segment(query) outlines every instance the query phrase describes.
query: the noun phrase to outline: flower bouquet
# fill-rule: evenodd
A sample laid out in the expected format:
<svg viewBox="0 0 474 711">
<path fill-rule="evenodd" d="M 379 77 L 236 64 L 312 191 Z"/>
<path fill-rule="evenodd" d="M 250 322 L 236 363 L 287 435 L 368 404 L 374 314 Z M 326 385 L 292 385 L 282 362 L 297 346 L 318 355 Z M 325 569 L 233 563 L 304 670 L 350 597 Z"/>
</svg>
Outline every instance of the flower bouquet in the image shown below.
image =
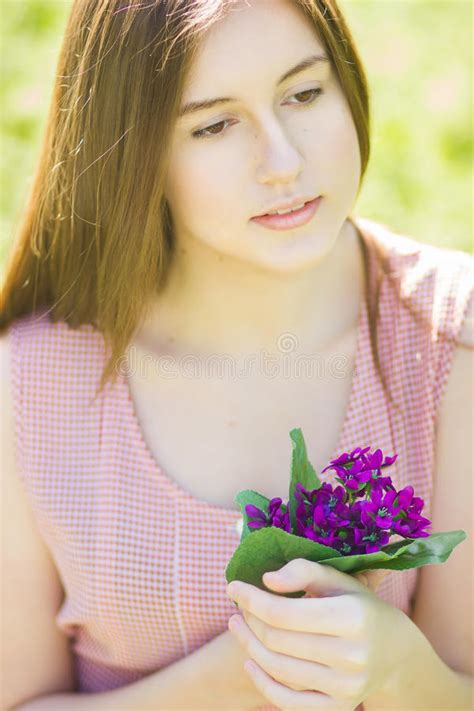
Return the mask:
<svg viewBox="0 0 474 711">
<path fill-rule="evenodd" d="M 412 485 L 397 491 L 386 471 L 399 455 L 384 456 L 380 449 L 358 447 L 349 453 L 343 453 L 322 470 L 335 469 L 339 486 L 321 482 L 307 457 L 306 445 L 300 428 L 290 431 L 293 448 L 288 502 L 284 503 L 281 498 L 269 499 L 254 490 L 242 490 L 234 497 L 242 512 L 241 540 L 228 564 L 225 573 L 227 582 L 238 579 L 265 590 L 262 578 L 264 573 L 278 570 L 292 559 L 303 558 L 333 567 L 350 575 L 372 569 L 403 570 L 446 561 L 452 551 L 467 536 L 463 530 L 433 533 L 426 531 L 432 522 L 421 515 L 424 504 L 423 498 L 415 497 Z M 284 593 L 288 597 L 303 597 L 305 591 Z M 398 536 L 398 541 L 389 543 L 391 536 Z"/>
</svg>

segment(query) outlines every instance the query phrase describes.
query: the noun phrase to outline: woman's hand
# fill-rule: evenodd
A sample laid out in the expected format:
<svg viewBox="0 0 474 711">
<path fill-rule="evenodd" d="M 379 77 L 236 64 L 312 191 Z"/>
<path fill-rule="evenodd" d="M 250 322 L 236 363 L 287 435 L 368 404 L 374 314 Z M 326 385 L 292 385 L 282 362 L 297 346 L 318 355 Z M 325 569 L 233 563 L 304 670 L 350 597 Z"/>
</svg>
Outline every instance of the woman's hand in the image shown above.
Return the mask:
<svg viewBox="0 0 474 711">
<path fill-rule="evenodd" d="M 224 663 L 228 670 L 231 681 L 228 689 L 229 707 L 236 711 L 251 711 L 255 710 L 259 707 L 264 707 L 268 708 L 270 705 L 268 700 L 256 686 L 249 675 L 244 670 L 244 663 L 248 659 L 248 655 L 245 650 L 235 637 L 228 631 L 221 634 L 223 645 L 219 650 L 220 662 Z"/>
<path fill-rule="evenodd" d="M 306 596 L 301 598 L 287 598 L 239 581 L 235 583 L 237 595 L 228 595 L 237 602 L 243 614 L 236 616 L 241 624 L 233 632 L 248 657 L 254 661 L 255 671 L 251 676 L 256 686 L 268 701 L 283 710 L 316 709 L 327 711 L 352 711 L 374 692 L 381 689 L 402 663 L 406 663 L 409 653 L 411 627 L 404 613 L 373 594 L 378 584 L 391 571 L 370 571 L 352 576 L 325 565 L 299 558 L 291 561 L 281 569 L 281 579 L 278 583 L 276 573 L 263 575 L 265 586 L 279 593 L 306 590 Z M 361 581 L 366 575 L 366 585 Z"/>
</svg>

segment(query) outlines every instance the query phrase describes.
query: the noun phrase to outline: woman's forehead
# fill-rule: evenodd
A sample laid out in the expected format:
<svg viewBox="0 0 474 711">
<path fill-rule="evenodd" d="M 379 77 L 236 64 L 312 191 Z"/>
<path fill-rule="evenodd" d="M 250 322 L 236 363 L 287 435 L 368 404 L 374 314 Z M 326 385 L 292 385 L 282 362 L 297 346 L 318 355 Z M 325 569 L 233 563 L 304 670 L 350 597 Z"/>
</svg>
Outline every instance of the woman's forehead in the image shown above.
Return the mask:
<svg viewBox="0 0 474 711">
<path fill-rule="evenodd" d="M 224 88 L 220 81 L 225 82 L 225 87 L 236 85 L 244 78 L 248 78 L 277 83 L 283 74 L 292 67 L 311 55 L 323 56 L 326 54 L 313 23 L 303 15 L 298 3 L 293 0 L 242 0 L 231 7 L 227 14 L 213 25 L 203 37 L 189 72 L 187 83 L 189 89 L 204 90 L 214 90 Z"/>
</svg>

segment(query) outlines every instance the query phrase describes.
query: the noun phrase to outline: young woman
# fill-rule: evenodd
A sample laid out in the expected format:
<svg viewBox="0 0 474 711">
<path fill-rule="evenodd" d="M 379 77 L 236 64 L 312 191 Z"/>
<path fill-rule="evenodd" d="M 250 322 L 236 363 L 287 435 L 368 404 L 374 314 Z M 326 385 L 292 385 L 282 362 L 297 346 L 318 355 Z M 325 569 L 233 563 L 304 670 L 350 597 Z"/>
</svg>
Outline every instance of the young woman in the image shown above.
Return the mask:
<svg viewBox="0 0 474 711">
<path fill-rule="evenodd" d="M 369 101 L 365 75 L 354 41 L 335 0 L 154 0 L 147 2 L 75 0 L 66 30 L 42 153 L 30 200 L 9 260 L 1 302 L 4 567 L 3 710 L 108 709 L 404 709 L 467 708 L 472 690 L 472 640 L 466 632 L 472 597 L 472 521 L 467 491 L 472 483 L 469 378 L 472 366 L 473 260 L 464 253 L 423 244 L 352 213 L 369 158 Z M 289 431 L 301 426 L 317 472 L 342 452 L 369 445 L 399 456 L 389 472 L 398 490 L 412 484 L 435 531 L 464 529 L 468 537 L 443 565 L 388 574 L 378 586 L 300 559 L 290 562 L 282 583 L 260 589 L 248 585 L 240 599 L 240 632 L 226 628 L 237 609 L 228 597 L 224 569 L 239 541 L 236 491 L 251 487 L 270 497 L 287 495 L 291 451 Z M 251 677 L 242 667 L 251 657 L 258 666 Z M 303 599 L 281 596 L 289 590 L 307 590 Z M 334 484 L 334 471 L 320 477 Z"/>
</svg>

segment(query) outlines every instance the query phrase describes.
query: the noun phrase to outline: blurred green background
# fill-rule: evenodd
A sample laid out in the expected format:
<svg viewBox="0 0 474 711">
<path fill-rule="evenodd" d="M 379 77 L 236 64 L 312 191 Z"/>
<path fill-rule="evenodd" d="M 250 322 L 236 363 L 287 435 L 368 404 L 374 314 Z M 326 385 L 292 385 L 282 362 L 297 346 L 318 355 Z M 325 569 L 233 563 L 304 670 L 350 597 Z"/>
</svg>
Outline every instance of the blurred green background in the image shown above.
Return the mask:
<svg viewBox="0 0 474 711">
<path fill-rule="evenodd" d="M 386 224 L 393 229 L 421 241 L 472 252 L 472 118 L 473 4 L 470 0 L 340 0 L 367 69 L 372 96 L 372 156 L 355 213 Z M 13 240 L 17 224 L 26 200 L 44 129 L 58 52 L 72 0 L 0 0 L 1 18 L 1 68 L 0 87 L 2 106 L 0 130 L 2 157 L 0 217 L 0 272 Z"/>
</svg>

